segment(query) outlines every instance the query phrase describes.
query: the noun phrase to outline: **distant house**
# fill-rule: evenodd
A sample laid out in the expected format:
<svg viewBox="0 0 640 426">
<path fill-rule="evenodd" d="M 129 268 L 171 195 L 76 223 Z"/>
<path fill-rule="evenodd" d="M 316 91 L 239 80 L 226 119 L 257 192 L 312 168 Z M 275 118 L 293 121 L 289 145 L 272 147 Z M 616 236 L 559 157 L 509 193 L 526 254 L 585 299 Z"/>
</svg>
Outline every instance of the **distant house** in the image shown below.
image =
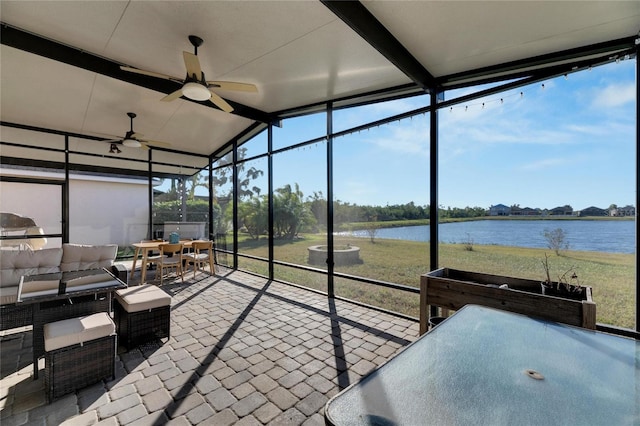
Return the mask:
<svg viewBox="0 0 640 426">
<path fill-rule="evenodd" d="M 492 205 L 489 209 L 489 216 L 509 216 L 511 212 L 511 208 L 507 206 L 502 204 L 497 204 L 499 205 Z"/>
<path fill-rule="evenodd" d="M 581 217 L 592 216 L 607 216 L 608 214 L 607 210 L 592 206 L 587 208 L 583 209 L 579 212 L 579 216 Z"/>
<path fill-rule="evenodd" d="M 517 207 L 519 208 L 512 208 L 511 211 L 511 215 L 516 216 L 536 216 L 541 215 L 541 211 L 539 209 L 535 209 L 528 207 L 521 208 Z"/>
<path fill-rule="evenodd" d="M 611 216 L 621 217 L 630 216 L 635 216 L 636 214 L 636 210 L 634 206 L 628 205 L 627 206 L 620 208 L 611 209 L 609 212 L 610 217 Z"/>
<path fill-rule="evenodd" d="M 566 205 L 564 206 L 556 207 L 552 209 L 549 211 L 549 215 L 562 216 L 572 216 L 573 214 L 573 209 L 570 205 Z"/>
</svg>

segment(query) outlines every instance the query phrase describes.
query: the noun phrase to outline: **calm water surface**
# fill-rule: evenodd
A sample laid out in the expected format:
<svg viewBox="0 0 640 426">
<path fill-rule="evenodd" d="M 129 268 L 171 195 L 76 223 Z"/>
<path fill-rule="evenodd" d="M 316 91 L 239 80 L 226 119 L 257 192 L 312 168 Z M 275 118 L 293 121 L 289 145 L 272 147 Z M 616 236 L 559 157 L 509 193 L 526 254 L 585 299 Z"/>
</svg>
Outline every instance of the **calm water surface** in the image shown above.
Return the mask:
<svg viewBox="0 0 640 426">
<path fill-rule="evenodd" d="M 471 239 L 474 244 L 487 245 L 501 245 L 537 248 L 547 248 L 547 243 L 543 235 L 544 230 L 564 229 L 570 250 L 621 253 L 635 253 L 635 221 L 631 220 L 616 221 L 590 220 L 479 220 L 466 222 L 447 223 L 439 225 L 439 240 L 443 243 L 463 243 Z M 394 239 L 429 242 L 429 225 L 424 226 L 416 226 L 378 229 L 376 238 L 387 239 Z M 343 233 L 359 237 L 368 238 L 366 231 L 355 231 L 351 233 Z"/>
</svg>

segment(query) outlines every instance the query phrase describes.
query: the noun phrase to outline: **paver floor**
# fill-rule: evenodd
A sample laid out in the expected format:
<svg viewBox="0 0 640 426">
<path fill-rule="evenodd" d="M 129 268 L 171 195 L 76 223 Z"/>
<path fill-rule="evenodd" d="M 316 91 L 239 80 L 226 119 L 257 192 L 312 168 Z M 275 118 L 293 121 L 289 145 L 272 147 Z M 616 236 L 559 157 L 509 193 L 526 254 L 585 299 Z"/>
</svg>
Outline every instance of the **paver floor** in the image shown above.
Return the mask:
<svg viewBox="0 0 640 426">
<path fill-rule="evenodd" d="M 324 407 L 328 399 L 400 351 L 418 337 L 418 323 L 343 301 L 330 299 L 318 293 L 244 273 L 221 268 L 215 278 L 201 272 L 194 280 L 192 273 L 185 275 L 185 281 L 175 280 L 161 287 L 172 296 L 171 338 L 127 351 L 121 347 L 116 358 L 116 379 L 94 385 L 46 404 L 43 373 L 37 381 L 32 379 L 30 327 L 0 333 L 0 421 L 1 425 L 151 425 L 155 424 L 184 425 L 324 425 Z"/>
</svg>

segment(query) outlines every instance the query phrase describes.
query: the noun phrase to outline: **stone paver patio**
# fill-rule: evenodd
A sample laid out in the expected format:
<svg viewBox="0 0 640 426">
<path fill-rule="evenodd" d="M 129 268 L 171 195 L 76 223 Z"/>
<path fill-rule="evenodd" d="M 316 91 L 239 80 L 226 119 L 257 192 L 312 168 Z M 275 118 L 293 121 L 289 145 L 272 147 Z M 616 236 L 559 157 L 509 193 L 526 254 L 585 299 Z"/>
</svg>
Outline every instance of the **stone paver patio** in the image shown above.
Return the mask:
<svg viewBox="0 0 640 426">
<path fill-rule="evenodd" d="M 207 424 L 212 425 L 324 425 L 324 406 L 328 399 L 400 351 L 418 337 L 418 323 L 339 300 L 331 300 L 321 294 L 236 271 L 221 268 L 216 278 L 200 272 L 194 280 L 192 273 L 186 274 L 184 284 L 177 280 L 161 287 L 172 295 L 171 338 L 128 351 L 120 347 L 116 362 L 116 380 L 102 382 L 47 404 L 45 399 L 43 374 L 35 382 L 31 377 L 31 327 L 0 333 L 0 421 L 1 425 L 152 425 L 156 424 L 185 425 Z"/>
</svg>

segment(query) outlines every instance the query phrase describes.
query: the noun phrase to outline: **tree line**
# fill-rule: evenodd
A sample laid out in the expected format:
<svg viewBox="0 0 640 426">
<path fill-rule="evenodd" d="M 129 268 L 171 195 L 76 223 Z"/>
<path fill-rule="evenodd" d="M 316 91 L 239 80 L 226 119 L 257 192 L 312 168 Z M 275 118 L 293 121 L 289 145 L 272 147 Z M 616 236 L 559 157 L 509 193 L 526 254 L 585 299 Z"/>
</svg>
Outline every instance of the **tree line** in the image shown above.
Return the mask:
<svg viewBox="0 0 640 426">
<path fill-rule="evenodd" d="M 163 223 L 167 221 L 207 221 L 210 215 L 213 222 L 215 233 L 223 234 L 232 228 L 233 212 L 233 196 L 231 192 L 232 166 L 215 169 L 213 176 L 213 206 L 210 212 L 207 201 L 196 198 L 196 187 L 209 188 L 209 180 L 200 173 L 188 178 L 172 180 L 170 190 L 155 199 L 154 206 L 155 223 Z M 305 196 L 297 183 L 284 185 L 274 190 L 273 197 L 274 225 L 273 229 L 274 237 L 281 239 L 292 239 L 301 232 L 322 232 L 327 230 L 327 197 L 320 191 Z M 261 187 L 255 181 L 264 175 L 263 171 L 239 162 L 236 168 L 238 177 L 237 184 L 239 202 L 237 207 L 239 227 L 253 239 L 257 239 L 268 233 L 268 196 L 262 193 Z M 335 228 L 345 224 L 431 219 L 429 205 L 417 206 L 414 202 L 382 206 L 362 205 L 336 200 L 333 204 L 333 219 Z M 454 208 L 439 206 L 439 218 L 466 218 L 486 216 L 486 209 L 479 207 Z M 245 152 L 242 148 L 238 150 L 238 158 L 243 160 Z M 222 159 L 222 164 L 231 164 L 232 157 Z"/>
<path fill-rule="evenodd" d="M 274 226 L 274 237 L 281 239 L 292 239 L 301 232 L 326 232 L 328 203 L 325 195 L 320 191 L 305 197 L 298 184 L 287 184 L 275 190 L 273 196 Z M 233 206 L 231 194 L 215 195 L 212 210 L 208 212 L 208 202 L 188 195 L 184 202 L 186 209 L 181 209 L 182 202 L 166 194 L 154 202 L 154 212 L 157 224 L 167 221 L 179 221 L 186 216 L 188 221 L 207 221 L 210 214 L 217 233 L 226 233 L 231 227 Z M 338 200 L 333 203 L 333 212 L 334 226 L 338 227 L 345 224 L 430 219 L 429 205 L 420 206 L 413 202 L 381 206 L 361 205 Z M 238 207 L 239 226 L 253 239 L 257 239 L 268 232 L 268 197 L 255 190 L 245 188 L 240 191 L 242 195 Z M 439 210 L 440 218 L 462 218 L 485 216 L 485 210 L 479 207 L 455 208 L 441 208 Z"/>
</svg>

